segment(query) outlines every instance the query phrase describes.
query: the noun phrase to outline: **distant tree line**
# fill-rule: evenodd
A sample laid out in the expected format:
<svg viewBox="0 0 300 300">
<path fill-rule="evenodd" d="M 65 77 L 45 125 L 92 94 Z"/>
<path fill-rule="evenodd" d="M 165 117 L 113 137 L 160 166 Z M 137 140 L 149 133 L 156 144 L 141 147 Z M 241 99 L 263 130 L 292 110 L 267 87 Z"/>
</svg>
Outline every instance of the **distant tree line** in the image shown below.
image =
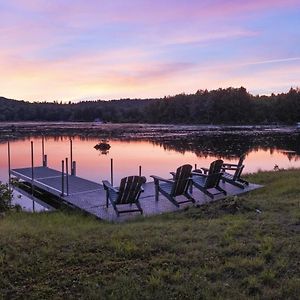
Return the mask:
<svg viewBox="0 0 300 300">
<path fill-rule="evenodd" d="M 288 93 L 274 94 L 267 96 L 255 96 L 250 94 L 244 87 L 236 88 L 219 89 L 210 91 L 204 90 L 199 90 L 194 94 L 182 94 L 156 99 L 126 99 L 106 101 L 86 101 L 77 103 L 47 102 L 36 102 L 32 103 L 23 101 L 12 100 L 0 97 L 0 121 L 89 121 L 100 120 L 104 122 L 110 122 L 121 123 L 125 122 L 134 123 L 165 123 L 188 124 L 268 124 L 272 123 L 285 124 L 292 124 L 296 122 L 300 122 L 300 88 L 291 88 Z"/>
</svg>

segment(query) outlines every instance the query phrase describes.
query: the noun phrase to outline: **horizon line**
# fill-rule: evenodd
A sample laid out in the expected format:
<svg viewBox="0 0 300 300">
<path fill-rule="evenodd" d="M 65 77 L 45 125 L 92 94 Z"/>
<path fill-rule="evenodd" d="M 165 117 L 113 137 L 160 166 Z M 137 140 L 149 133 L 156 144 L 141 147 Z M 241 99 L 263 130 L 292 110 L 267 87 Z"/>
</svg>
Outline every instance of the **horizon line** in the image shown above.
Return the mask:
<svg viewBox="0 0 300 300">
<path fill-rule="evenodd" d="M 219 90 L 226 90 L 231 88 L 234 89 L 239 89 L 244 88 L 247 92 L 253 96 L 260 96 L 258 97 L 267 96 L 271 96 L 272 94 L 277 95 L 282 94 L 286 94 L 292 89 L 296 90 L 299 89 L 299 86 L 294 86 L 290 85 L 292 86 L 285 92 L 281 92 L 273 93 L 275 92 L 265 93 L 255 93 L 255 94 L 249 91 L 246 87 L 242 86 L 238 87 L 234 87 L 230 86 L 225 88 L 221 87 L 216 89 L 199 89 L 192 93 L 183 92 L 171 95 L 166 95 L 159 97 L 154 97 L 142 98 L 144 97 L 136 98 L 138 97 L 133 98 L 127 97 L 116 99 L 102 99 L 100 98 L 96 99 L 92 99 L 64 100 L 35 100 L 31 101 L 23 99 L 16 99 L 0 95 L 0 98 L 4 98 L 4 99 L 22 102 L 22 101 L 28 103 L 49 103 L 76 104 L 84 102 L 95 102 L 100 101 L 107 102 L 112 101 L 133 100 L 153 100 L 162 99 L 184 94 L 185 95 L 190 95 L 195 94 L 199 91 L 207 91 L 209 92 Z"/>
</svg>

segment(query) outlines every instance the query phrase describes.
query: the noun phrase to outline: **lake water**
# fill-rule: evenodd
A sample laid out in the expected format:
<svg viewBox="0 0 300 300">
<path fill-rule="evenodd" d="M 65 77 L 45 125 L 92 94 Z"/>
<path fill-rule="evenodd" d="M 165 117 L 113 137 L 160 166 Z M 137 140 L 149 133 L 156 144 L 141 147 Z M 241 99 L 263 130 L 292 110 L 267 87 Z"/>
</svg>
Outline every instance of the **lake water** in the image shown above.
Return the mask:
<svg viewBox="0 0 300 300">
<path fill-rule="evenodd" d="M 217 150 L 207 154 L 200 151 L 193 150 L 193 145 L 182 142 L 178 146 L 178 143 L 172 144 L 156 144 L 150 141 L 127 141 L 113 140 L 109 141 L 111 147 L 108 153 L 102 154 L 93 147 L 100 141 L 96 138 L 84 139 L 76 137 L 73 140 L 73 158 L 77 163 L 77 175 L 96 182 L 101 182 L 103 180 L 110 180 L 110 159 L 113 158 L 114 164 L 114 184 L 117 185 L 121 178 L 130 175 L 138 174 L 139 166 L 142 166 L 142 175 L 146 176 L 147 180 L 151 180 L 150 175 L 154 174 L 164 177 L 169 177 L 169 171 L 175 171 L 178 166 L 188 163 L 194 166 L 196 163 L 198 167 L 205 167 L 209 166 L 210 162 L 218 158 L 221 158 L 228 162 L 236 163 L 239 157 L 228 156 L 228 151 L 224 150 L 224 154 Z M 259 170 L 273 170 L 276 164 L 281 168 L 289 168 L 293 167 L 300 168 L 300 164 L 299 155 L 288 147 L 284 148 L 272 147 L 260 147 L 256 145 L 255 147 L 248 149 L 245 161 L 245 172 L 256 172 Z M 41 138 L 25 138 L 21 140 L 11 141 L 11 168 L 29 167 L 31 164 L 30 141 L 34 141 L 34 164 L 37 166 L 42 164 L 42 151 Z M 45 152 L 48 156 L 48 166 L 57 169 L 61 169 L 61 162 L 65 157 L 69 157 L 70 147 L 69 137 L 49 137 L 45 139 Z M 0 143 L 0 180 L 6 182 L 8 177 L 7 143 Z M 23 201 L 24 197 L 17 199 L 22 206 L 29 210 L 32 208 L 32 202 Z M 35 210 L 43 209 L 37 203 Z"/>
</svg>

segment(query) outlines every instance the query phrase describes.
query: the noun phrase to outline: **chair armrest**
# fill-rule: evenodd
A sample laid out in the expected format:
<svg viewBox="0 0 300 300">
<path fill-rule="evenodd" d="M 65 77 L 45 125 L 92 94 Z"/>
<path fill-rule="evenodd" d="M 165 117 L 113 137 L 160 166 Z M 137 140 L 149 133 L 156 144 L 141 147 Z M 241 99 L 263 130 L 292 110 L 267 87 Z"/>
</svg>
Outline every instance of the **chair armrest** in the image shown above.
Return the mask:
<svg viewBox="0 0 300 300">
<path fill-rule="evenodd" d="M 198 172 L 192 171 L 191 174 L 191 176 L 199 176 L 206 177 L 209 175 L 207 174 L 206 174 Z"/>
<path fill-rule="evenodd" d="M 157 182 L 162 181 L 170 183 L 174 183 L 174 181 L 173 180 L 165 179 L 155 175 L 153 175 L 149 176 L 153 178 L 155 183 L 159 183 Z"/>
<path fill-rule="evenodd" d="M 239 166 L 236 164 L 227 163 L 223 163 L 223 166 L 221 167 L 228 168 L 235 168 Z"/>
<path fill-rule="evenodd" d="M 175 179 L 176 173 L 174 172 L 170 172 L 171 176 L 172 174 L 173 179 Z"/>
<path fill-rule="evenodd" d="M 111 190 L 117 193 L 119 192 L 117 188 L 113 187 L 109 182 L 105 180 L 106 181 L 101 181 L 103 182 L 103 186 L 105 190 Z"/>
<path fill-rule="evenodd" d="M 208 174 L 209 173 L 209 169 L 207 168 L 202 167 L 201 170 L 205 173 L 203 174 Z"/>
<path fill-rule="evenodd" d="M 202 174 L 203 172 L 202 168 L 200 169 L 196 169 L 191 172 L 193 173 L 197 173 Z"/>
<path fill-rule="evenodd" d="M 242 168 L 244 166 L 242 165 L 227 164 L 223 164 L 222 169 L 222 170 L 226 171 L 224 170 L 237 170 Z"/>
</svg>

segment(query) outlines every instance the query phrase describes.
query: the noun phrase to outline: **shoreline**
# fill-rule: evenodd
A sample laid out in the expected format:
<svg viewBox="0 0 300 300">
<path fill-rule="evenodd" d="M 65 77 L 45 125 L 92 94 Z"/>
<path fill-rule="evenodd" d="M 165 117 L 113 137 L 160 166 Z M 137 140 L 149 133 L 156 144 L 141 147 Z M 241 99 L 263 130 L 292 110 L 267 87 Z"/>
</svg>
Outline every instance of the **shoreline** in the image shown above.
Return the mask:
<svg viewBox="0 0 300 300">
<path fill-rule="evenodd" d="M 80 136 L 106 138 L 148 139 L 159 140 L 160 138 L 175 137 L 193 137 L 198 136 L 227 134 L 238 135 L 286 135 L 284 134 L 300 135 L 300 130 L 295 126 L 261 125 L 189 125 L 155 124 L 122 123 L 108 124 L 70 122 L 5 122 L 0 124 L 0 140 L 14 139 L 26 136 L 38 136 L 42 135 L 49 136 L 53 135 L 70 136 Z"/>
</svg>

